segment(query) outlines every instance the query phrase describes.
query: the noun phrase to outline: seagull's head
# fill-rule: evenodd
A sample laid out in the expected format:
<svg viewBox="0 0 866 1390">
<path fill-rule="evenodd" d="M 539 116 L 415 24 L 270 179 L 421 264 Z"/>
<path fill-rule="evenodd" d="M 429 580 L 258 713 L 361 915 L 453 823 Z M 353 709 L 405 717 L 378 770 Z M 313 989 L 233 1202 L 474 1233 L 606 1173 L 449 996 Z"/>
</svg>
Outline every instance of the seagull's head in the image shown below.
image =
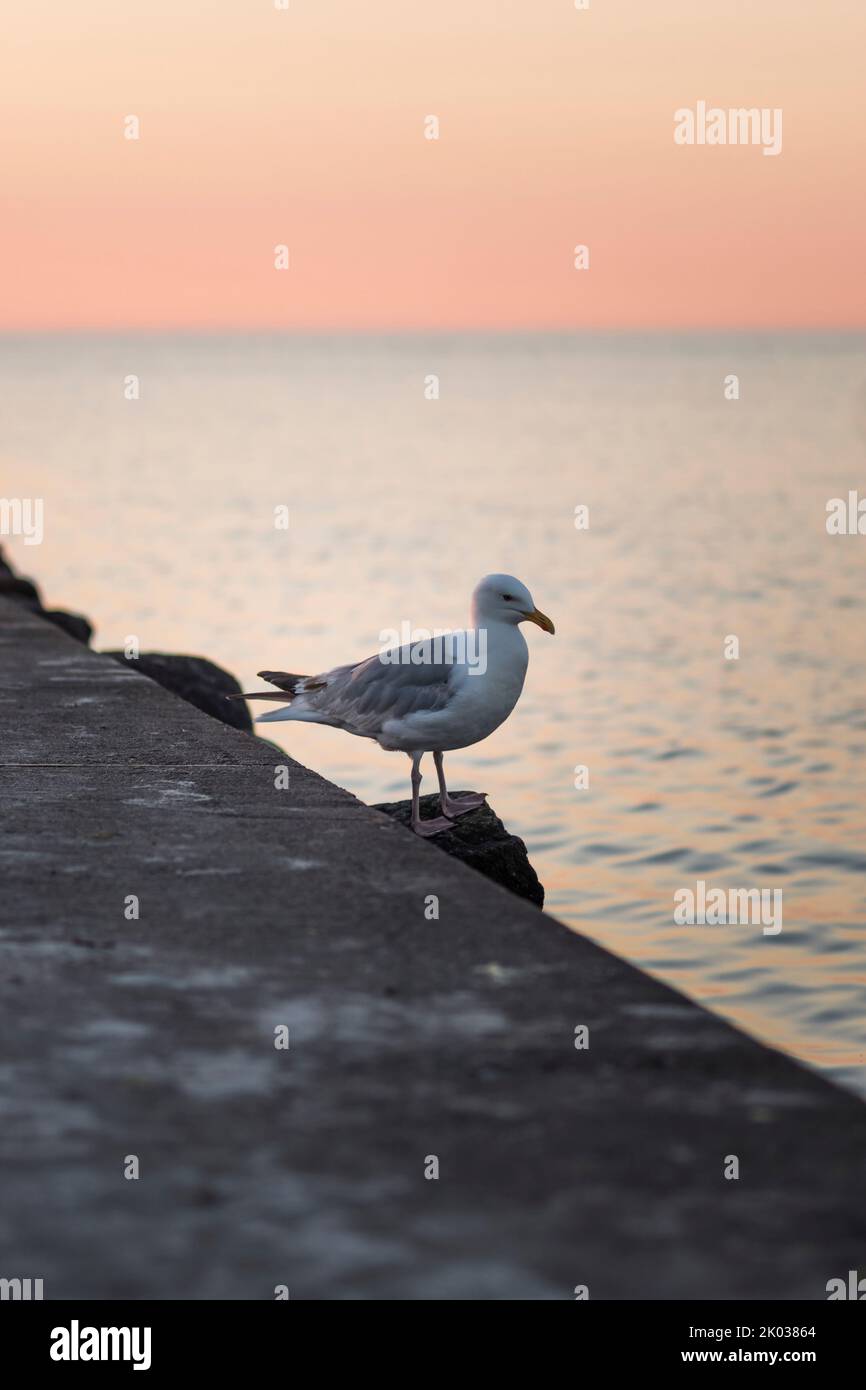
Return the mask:
<svg viewBox="0 0 866 1390">
<path fill-rule="evenodd" d="M 537 608 L 527 587 L 516 578 L 506 574 L 491 574 L 480 580 L 473 593 L 472 602 L 472 618 L 476 627 L 482 627 L 491 622 L 503 622 L 516 625 L 524 621 L 533 622 L 552 635 L 555 631 L 553 622 Z"/>
</svg>

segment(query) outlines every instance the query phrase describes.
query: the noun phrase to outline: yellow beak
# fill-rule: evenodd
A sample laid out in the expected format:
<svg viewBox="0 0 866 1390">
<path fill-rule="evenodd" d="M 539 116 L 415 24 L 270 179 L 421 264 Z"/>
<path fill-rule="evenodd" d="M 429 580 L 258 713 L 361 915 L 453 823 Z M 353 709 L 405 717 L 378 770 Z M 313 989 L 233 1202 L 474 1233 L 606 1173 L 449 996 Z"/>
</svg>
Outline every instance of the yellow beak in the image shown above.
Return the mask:
<svg viewBox="0 0 866 1390">
<path fill-rule="evenodd" d="M 532 611 L 524 613 L 523 617 L 527 620 L 535 623 L 545 631 L 551 634 L 555 634 L 555 628 L 551 619 L 537 608 Z"/>
</svg>

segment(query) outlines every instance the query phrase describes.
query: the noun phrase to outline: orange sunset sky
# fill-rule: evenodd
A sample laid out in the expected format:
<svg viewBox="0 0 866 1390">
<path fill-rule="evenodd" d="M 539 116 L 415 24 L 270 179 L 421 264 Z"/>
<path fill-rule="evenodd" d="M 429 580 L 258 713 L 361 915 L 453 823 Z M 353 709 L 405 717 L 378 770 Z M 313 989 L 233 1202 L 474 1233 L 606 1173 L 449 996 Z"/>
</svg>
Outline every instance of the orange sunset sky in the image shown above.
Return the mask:
<svg viewBox="0 0 866 1390">
<path fill-rule="evenodd" d="M 285 11 L 264 0 L 7 0 L 2 21 L 2 274 L 0 329 L 235 328 L 337 329 L 864 326 L 866 283 L 862 268 L 866 205 L 866 4 L 854 0 L 594 0 L 582 11 L 570 0 L 289 0 Z M 711 105 L 782 108 L 784 146 L 775 159 L 755 147 L 678 147 L 673 140 L 673 112 L 703 99 Z M 590 246 L 590 271 L 572 268 L 576 243 Z M 124 139 L 123 122 L 132 113 L 141 120 L 140 140 Z M 272 267 L 277 242 L 290 247 L 290 270 Z M 440 140 L 424 139 L 424 117 L 439 116 Z"/>
</svg>

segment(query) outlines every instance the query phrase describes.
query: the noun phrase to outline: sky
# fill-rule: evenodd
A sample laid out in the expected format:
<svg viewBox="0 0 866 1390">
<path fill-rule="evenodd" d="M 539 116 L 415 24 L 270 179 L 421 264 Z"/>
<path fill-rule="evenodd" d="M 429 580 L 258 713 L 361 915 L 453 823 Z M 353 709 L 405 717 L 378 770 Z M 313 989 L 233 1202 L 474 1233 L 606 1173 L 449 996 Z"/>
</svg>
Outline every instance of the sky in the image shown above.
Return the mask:
<svg viewBox="0 0 866 1390">
<path fill-rule="evenodd" d="M 0 330 L 279 329 L 330 331 L 619 328 L 858 327 L 866 326 L 866 281 L 861 262 L 866 227 L 866 96 L 862 79 L 866 9 L 858 0 L 593 0 L 582 10 L 571 0 L 287 0 L 119 0 L 5 0 L 0 91 Z M 782 149 L 770 158 L 757 146 L 676 145 L 673 112 L 698 104 L 782 110 Z M 589 247 L 589 269 L 574 269 L 576 245 Z M 273 265 L 277 245 L 289 248 L 289 270 Z M 425 139 L 425 118 L 438 117 L 439 139 Z M 137 141 L 123 135 L 130 114 L 141 123 Z"/>
</svg>

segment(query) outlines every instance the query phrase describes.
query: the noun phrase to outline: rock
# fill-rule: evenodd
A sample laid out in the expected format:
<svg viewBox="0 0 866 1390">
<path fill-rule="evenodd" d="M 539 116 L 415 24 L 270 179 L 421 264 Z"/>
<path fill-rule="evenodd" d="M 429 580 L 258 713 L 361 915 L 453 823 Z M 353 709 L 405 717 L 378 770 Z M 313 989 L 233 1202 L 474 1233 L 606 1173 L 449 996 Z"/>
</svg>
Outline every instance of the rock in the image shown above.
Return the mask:
<svg viewBox="0 0 866 1390">
<path fill-rule="evenodd" d="M 61 610 L 44 610 L 39 590 L 33 581 L 18 575 L 6 561 L 0 550 L 0 597 L 5 597 L 22 604 L 32 611 L 61 628 L 78 641 L 88 646 L 92 633 L 92 627 L 89 621 L 82 615 Z"/>
<path fill-rule="evenodd" d="M 430 842 L 511 891 L 542 908 L 544 901 L 544 890 L 529 860 L 524 842 L 510 833 L 488 805 L 457 819 L 453 828 L 431 838 Z M 411 801 L 376 804 L 373 808 L 392 817 L 408 827 L 411 819 Z M 440 815 L 438 794 L 431 794 L 420 798 L 422 819 Z"/>
<path fill-rule="evenodd" d="M 90 642 L 93 629 L 89 621 L 82 615 L 62 610 L 41 610 L 41 616 L 66 632 L 72 637 L 86 645 Z"/>
<path fill-rule="evenodd" d="M 38 589 L 32 581 L 17 576 L 5 566 L 0 578 L 0 595 L 7 597 L 17 602 L 25 603 L 32 609 L 36 611 L 41 610 L 41 600 Z"/>
<path fill-rule="evenodd" d="M 241 693 L 241 687 L 235 678 L 215 663 L 200 657 L 159 653 L 143 653 L 136 659 L 128 660 L 121 651 L 110 651 L 105 654 L 129 665 L 140 673 L 189 702 L 205 713 L 231 726 L 247 732 L 252 732 L 252 721 L 246 702 L 225 699 L 227 694 Z"/>
</svg>

